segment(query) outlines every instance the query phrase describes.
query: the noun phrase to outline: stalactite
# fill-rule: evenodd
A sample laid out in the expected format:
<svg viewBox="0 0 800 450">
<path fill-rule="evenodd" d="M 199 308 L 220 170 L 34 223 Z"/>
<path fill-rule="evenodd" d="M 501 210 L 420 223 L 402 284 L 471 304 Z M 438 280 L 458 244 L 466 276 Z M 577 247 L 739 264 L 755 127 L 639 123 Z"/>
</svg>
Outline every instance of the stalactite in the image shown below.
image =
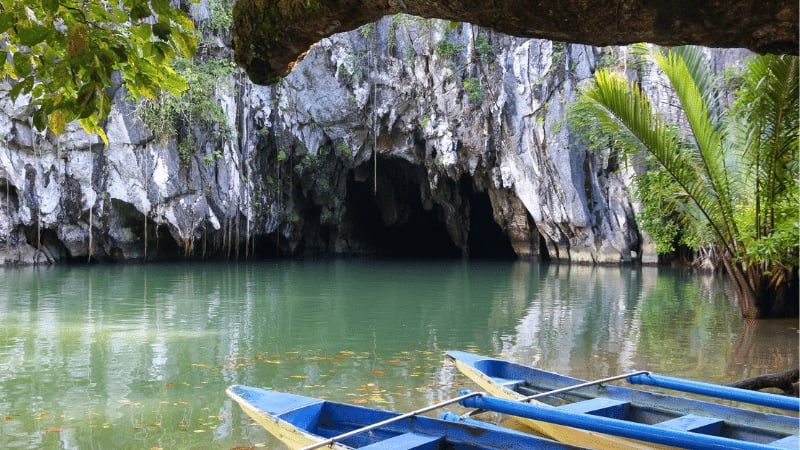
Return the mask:
<svg viewBox="0 0 800 450">
<path fill-rule="evenodd" d="M 236 207 L 234 210 L 235 215 L 234 219 L 235 233 L 235 250 L 234 248 L 235 257 L 238 261 L 239 257 L 239 253 L 240 231 L 240 220 L 238 212 L 239 208 L 238 199 L 237 202 Z"/>
<path fill-rule="evenodd" d="M 145 190 L 146 195 L 149 194 L 149 183 L 150 177 L 148 176 L 149 168 L 149 147 L 150 143 L 146 143 L 144 147 L 144 161 L 143 168 L 145 177 L 143 177 Z M 148 229 L 147 218 L 150 211 L 143 211 L 144 231 L 144 239 L 143 260 L 147 262 L 148 236 Z"/>
<path fill-rule="evenodd" d="M 6 183 L 6 208 L 8 220 L 8 224 L 9 224 L 6 242 L 6 253 L 5 260 L 6 264 L 10 263 L 10 244 L 12 237 L 12 232 L 13 228 L 12 221 L 10 201 L 10 180 L 7 176 Z M 9 161 L 10 159 L 10 152 L 7 146 L 7 153 L 9 153 Z"/>
<path fill-rule="evenodd" d="M 377 145 L 377 138 L 378 128 L 376 115 L 377 95 L 377 82 L 373 79 L 371 79 L 372 83 L 372 110 L 373 144 L 373 194 L 377 196 L 377 154 L 378 150 Z M 375 58 L 375 33 L 372 33 L 372 37 L 371 41 L 370 50 L 371 69 L 373 74 L 377 74 Z"/>
<path fill-rule="evenodd" d="M 203 236 L 202 241 L 203 239 L 202 247 L 201 258 L 205 259 L 206 258 L 207 250 L 207 246 L 208 236 L 207 229 L 205 226 L 203 229 Z"/>
<path fill-rule="evenodd" d="M 87 255 L 87 263 L 91 262 L 91 259 L 93 255 L 93 204 L 89 204 L 89 225 L 88 229 L 89 239 L 89 243 Z M 89 180 L 90 188 L 93 188 L 93 154 L 92 149 L 91 134 L 87 138 L 90 161 Z"/>
<path fill-rule="evenodd" d="M 38 261 L 39 252 L 41 251 L 41 201 L 37 196 L 37 232 L 36 253 L 35 262 Z M 41 161 L 41 156 L 39 147 L 37 144 L 37 134 L 36 132 L 32 132 L 32 144 L 34 153 Z M 31 123 L 31 130 L 33 131 L 34 129 Z"/>
</svg>

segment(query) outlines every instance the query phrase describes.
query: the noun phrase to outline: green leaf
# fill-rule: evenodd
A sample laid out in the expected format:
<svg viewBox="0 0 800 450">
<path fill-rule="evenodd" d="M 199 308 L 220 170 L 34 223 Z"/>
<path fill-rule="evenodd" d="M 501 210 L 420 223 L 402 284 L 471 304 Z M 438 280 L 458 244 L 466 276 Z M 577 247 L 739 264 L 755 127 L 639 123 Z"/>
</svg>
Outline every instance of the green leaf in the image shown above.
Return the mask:
<svg viewBox="0 0 800 450">
<path fill-rule="evenodd" d="M 171 19 L 186 31 L 192 31 L 195 29 L 194 24 L 188 16 L 181 11 L 177 11 L 175 15 L 171 17 Z"/>
<path fill-rule="evenodd" d="M 82 86 L 77 95 L 78 117 L 83 118 L 87 117 L 94 111 L 94 107 L 93 103 L 96 96 L 96 86 L 90 83 Z"/>
<path fill-rule="evenodd" d="M 25 27 L 19 26 L 17 29 L 17 35 L 19 38 L 21 44 L 30 47 L 46 40 L 51 31 L 49 28 L 41 26 L 37 24 L 31 24 L 31 27 Z"/>
<path fill-rule="evenodd" d="M 117 24 L 123 24 L 132 19 L 124 10 L 114 8 L 111 13 L 110 19 Z"/>
<path fill-rule="evenodd" d="M 49 15 L 53 15 L 58 11 L 59 5 L 59 1 L 57 0 L 42 0 L 42 9 Z"/>
<path fill-rule="evenodd" d="M 15 53 L 13 56 L 13 65 L 17 76 L 21 78 L 29 75 L 32 71 L 32 67 L 31 60 L 29 55 L 25 53 Z"/>
<path fill-rule="evenodd" d="M 144 23 L 139 25 L 132 27 L 132 32 L 144 42 L 149 42 L 151 38 L 152 34 L 151 25 Z"/>
<path fill-rule="evenodd" d="M 34 112 L 33 117 L 33 124 L 38 131 L 42 131 L 46 129 L 48 122 L 48 116 L 47 111 L 43 108 L 39 108 Z"/>
<path fill-rule="evenodd" d="M 59 109 L 54 111 L 50 116 L 48 122 L 48 127 L 54 134 L 58 135 L 62 134 L 66 126 L 67 120 L 67 114 L 62 110 Z"/>
<path fill-rule="evenodd" d="M 157 42 L 153 44 L 158 50 L 159 54 L 165 59 L 160 63 L 167 63 L 174 58 L 174 52 L 172 47 L 167 44 L 163 42 Z"/>
<path fill-rule="evenodd" d="M 25 85 L 24 81 L 20 81 L 12 86 L 9 92 L 9 95 L 12 100 L 12 101 L 16 101 L 17 98 L 25 86 Z"/>
<path fill-rule="evenodd" d="M 170 6 L 168 0 L 151 0 L 151 4 L 153 9 L 158 15 L 163 16 L 171 16 L 174 14 L 173 10 Z"/>
<path fill-rule="evenodd" d="M 152 29 L 154 34 L 161 40 L 166 41 L 170 38 L 171 30 L 169 23 L 160 20 L 153 25 Z"/>
<path fill-rule="evenodd" d="M 8 30 L 12 26 L 16 23 L 16 16 L 12 13 L 8 12 L 0 13 L 0 32 L 4 32 Z"/>
<path fill-rule="evenodd" d="M 176 46 L 183 56 L 187 57 L 191 57 L 195 52 L 197 48 L 197 41 L 193 36 L 189 34 L 175 33 L 172 37 L 172 41 Z"/>
<path fill-rule="evenodd" d="M 103 4 L 97 4 L 91 2 L 86 6 L 91 13 L 95 20 L 101 22 L 105 22 L 109 21 L 110 17 L 108 12 Z M 54 0 L 52 1 L 58 1 Z"/>
<path fill-rule="evenodd" d="M 184 78 L 173 73 L 173 76 L 167 76 L 163 81 L 163 87 L 172 94 L 177 96 L 189 88 L 188 84 Z"/>
<path fill-rule="evenodd" d="M 137 2 L 133 7 L 130 12 L 130 19 L 134 21 L 138 21 L 151 16 L 151 12 L 146 3 L 142 2 Z"/>
</svg>

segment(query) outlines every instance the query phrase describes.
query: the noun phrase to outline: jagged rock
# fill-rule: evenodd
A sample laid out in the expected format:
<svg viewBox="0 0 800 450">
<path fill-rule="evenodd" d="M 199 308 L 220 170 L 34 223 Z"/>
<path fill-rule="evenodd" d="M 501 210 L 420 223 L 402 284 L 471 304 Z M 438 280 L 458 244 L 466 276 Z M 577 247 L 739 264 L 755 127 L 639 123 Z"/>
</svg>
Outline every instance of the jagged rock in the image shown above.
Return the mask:
<svg viewBox="0 0 800 450">
<path fill-rule="evenodd" d="M 655 255 L 635 224 L 636 205 L 626 195 L 632 171 L 610 154 L 585 152 L 564 125 L 564 113 L 582 80 L 591 77 L 598 64 L 626 65 L 625 48 L 603 48 L 505 36 L 476 26 L 398 15 L 361 29 L 320 40 L 293 72 L 273 86 L 258 86 L 235 73 L 237 90 L 219 95 L 232 136 L 222 141 L 195 124 L 190 131 L 198 143 L 191 154 L 181 157 L 178 141 L 157 141 L 135 116 L 120 88 L 105 130 L 111 143 L 105 148 L 73 123 L 61 138 L 32 131 L 24 103 L 9 104 L 6 86 L 0 92 L 0 188 L 0 259 L 7 264 L 49 263 L 67 259 L 122 260 L 185 257 L 243 257 L 247 255 L 352 254 L 507 255 L 589 263 L 655 262 Z M 659 74 L 649 65 L 626 67 L 654 97 L 665 114 L 676 115 Z M 745 51 L 708 51 L 715 71 L 741 60 Z"/>
<path fill-rule="evenodd" d="M 710 47 L 744 47 L 757 52 L 798 54 L 798 2 L 736 0 L 724 2 L 702 2 L 687 0 L 631 0 L 613 3 L 601 0 L 551 0 L 544 2 L 531 2 L 527 0 L 475 1 L 334 0 L 330 1 L 287 0 L 278 2 L 269 0 L 238 0 L 234 10 L 234 41 L 237 62 L 245 68 L 253 81 L 264 84 L 275 82 L 295 66 L 304 53 L 319 40 L 332 34 L 349 31 L 387 15 L 402 13 L 428 18 L 437 18 L 475 24 L 509 35 L 581 43 L 597 46 L 621 45 L 644 42 L 670 46 L 692 44 Z"/>
</svg>

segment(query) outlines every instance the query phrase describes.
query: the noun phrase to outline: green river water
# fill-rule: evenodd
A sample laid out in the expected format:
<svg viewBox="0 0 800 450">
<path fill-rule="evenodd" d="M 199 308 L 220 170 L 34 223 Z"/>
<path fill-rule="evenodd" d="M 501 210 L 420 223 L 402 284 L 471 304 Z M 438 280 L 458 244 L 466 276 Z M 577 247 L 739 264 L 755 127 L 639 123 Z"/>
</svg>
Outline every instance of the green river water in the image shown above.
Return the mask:
<svg viewBox="0 0 800 450">
<path fill-rule="evenodd" d="M 345 259 L 224 264 L 158 264 L 6 269 L 0 272 L 0 448 L 41 449 L 191 449 L 284 448 L 250 421 L 223 393 L 230 384 L 246 384 L 407 412 L 457 395 L 460 389 L 475 388 L 443 360 L 443 350 L 457 349 L 504 357 L 582 378 L 596 378 L 639 369 L 721 383 L 798 366 L 797 320 L 742 322 L 724 280 L 652 268 L 562 266 L 516 262 Z"/>
</svg>

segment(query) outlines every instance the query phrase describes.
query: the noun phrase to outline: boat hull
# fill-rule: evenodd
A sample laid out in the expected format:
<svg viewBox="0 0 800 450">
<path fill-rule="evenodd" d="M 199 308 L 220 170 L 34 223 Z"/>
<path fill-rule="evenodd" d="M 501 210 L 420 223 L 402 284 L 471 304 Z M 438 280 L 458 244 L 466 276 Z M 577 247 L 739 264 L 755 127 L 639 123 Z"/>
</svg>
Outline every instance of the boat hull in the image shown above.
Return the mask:
<svg viewBox="0 0 800 450">
<path fill-rule="evenodd" d="M 798 426 L 797 418 L 744 409 L 716 403 L 611 385 L 595 385 L 551 398 L 543 397 L 541 402 L 530 400 L 535 404 L 549 408 L 558 406 L 558 401 L 579 403 L 584 400 L 596 398 L 609 398 L 619 401 L 618 412 L 607 410 L 601 415 L 635 416 L 635 421 L 645 424 L 655 424 L 682 417 L 708 417 L 718 419 L 713 421 L 717 429 L 697 429 L 698 432 L 718 432 L 723 425 L 728 434 L 743 439 L 761 443 L 777 441 L 786 436 L 796 435 Z M 584 381 L 502 360 L 465 352 L 451 351 L 446 354 L 459 370 L 490 395 L 503 399 L 517 401 L 533 394 L 578 385 Z M 516 428 L 570 444 L 593 448 L 630 448 L 634 449 L 671 448 L 643 441 L 565 426 L 537 420 L 511 416 L 510 420 Z"/>
<path fill-rule="evenodd" d="M 474 425 L 437 419 L 425 416 L 404 414 L 322 400 L 286 393 L 244 386 L 232 386 L 225 392 L 239 404 L 247 415 L 290 448 L 297 450 L 313 445 L 324 444 L 323 448 L 346 449 L 356 448 L 385 449 L 436 449 L 445 448 L 454 450 L 481 449 L 519 450 L 532 448 L 551 449 L 578 448 L 566 444 L 498 427 L 480 427 Z M 356 430 L 382 423 L 384 424 L 362 432 Z M 339 436 L 331 446 L 326 441 Z"/>
</svg>

